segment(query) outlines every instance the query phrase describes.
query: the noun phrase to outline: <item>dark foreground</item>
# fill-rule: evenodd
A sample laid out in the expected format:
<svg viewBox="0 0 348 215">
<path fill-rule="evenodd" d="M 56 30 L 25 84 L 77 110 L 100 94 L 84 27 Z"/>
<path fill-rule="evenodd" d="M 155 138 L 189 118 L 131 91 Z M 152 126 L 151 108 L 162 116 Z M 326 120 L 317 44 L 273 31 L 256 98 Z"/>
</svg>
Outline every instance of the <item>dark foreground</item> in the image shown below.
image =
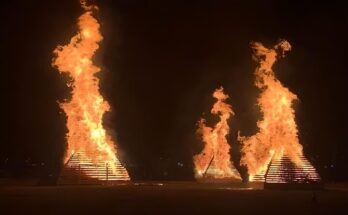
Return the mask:
<svg viewBox="0 0 348 215">
<path fill-rule="evenodd" d="M 263 190 L 258 187 L 251 187 L 244 184 L 220 185 L 212 185 L 187 182 L 183 183 L 147 183 L 125 184 L 117 186 L 52 186 L 48 187 L 38 186 L 0 186 L 0 214 L 83 214 L 199 214 L 233 214 L 237 215 L 244 214 L 320 214 L 346 214 L 348 209 L 348 186 L 327 186 L 326 189 L 314 191 L 306 190 Z"/>
</svg>

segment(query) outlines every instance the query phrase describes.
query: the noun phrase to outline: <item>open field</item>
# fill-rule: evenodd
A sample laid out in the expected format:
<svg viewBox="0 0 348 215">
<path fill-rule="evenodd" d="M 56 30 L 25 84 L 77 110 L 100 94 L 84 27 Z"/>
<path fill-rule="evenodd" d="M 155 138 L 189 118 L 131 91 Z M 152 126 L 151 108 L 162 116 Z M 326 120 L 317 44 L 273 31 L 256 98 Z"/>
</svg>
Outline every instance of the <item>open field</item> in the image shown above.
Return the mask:
<svg viewBox="0 0 348 215">
<path fill-rule="evenodd" d="M 0 202 L 1 214 L 101 214 L 105 213 L 114 214 L 234 214 L 339 214 L 345 214 L 348 206 L 348 184 L 328 185 L 326 189 L 313 191 L 307 190 L 263 190 L 258 187 L 251 187 L 246 184 L 203 184 L 191 182 L 145 182 L 143 183 L 121 184 L 117 186 L 6 186 L 0 186 Z"/>
</svg>

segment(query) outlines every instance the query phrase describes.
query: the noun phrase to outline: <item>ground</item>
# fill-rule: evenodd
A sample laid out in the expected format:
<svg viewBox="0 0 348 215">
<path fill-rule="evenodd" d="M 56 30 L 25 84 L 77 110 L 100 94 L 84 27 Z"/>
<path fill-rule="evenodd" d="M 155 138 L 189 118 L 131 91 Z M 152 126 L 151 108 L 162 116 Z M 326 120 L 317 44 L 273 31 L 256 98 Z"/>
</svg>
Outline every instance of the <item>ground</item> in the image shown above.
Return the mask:
<svg viewBox="0 0 348 215">
<path fill-rule="evenodd" d="M 208 184 L 189 182 L 145 182 L 143 183 L 121 184 L 117 186 L 18 186 L 0 185 L 0 214 L 101 214 L 213 214 L 294 214 L 344 214 L 347 208 L 348 200 L 348 184 L 328 185 L 322 190 L 264 190 L 257 187 L 251 187 L 245 184 Z"/>
</svg>

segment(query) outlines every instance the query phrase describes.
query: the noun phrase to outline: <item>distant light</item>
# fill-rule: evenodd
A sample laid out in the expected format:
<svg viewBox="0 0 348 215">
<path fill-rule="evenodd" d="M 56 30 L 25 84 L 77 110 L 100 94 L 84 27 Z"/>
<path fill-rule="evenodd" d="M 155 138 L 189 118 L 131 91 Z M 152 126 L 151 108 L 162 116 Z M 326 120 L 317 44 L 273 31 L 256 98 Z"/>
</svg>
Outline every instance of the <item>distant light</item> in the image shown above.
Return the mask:
<svg viewBox="0 0 348 215">
<path fill-rule="evenodd" d="M 217 189 L 226 190 L 253 190 L 255 189 L 250 187 L 242 188 L 237 188 L 227 187 L 225 188 L 219 188 Z"/>
</svg>

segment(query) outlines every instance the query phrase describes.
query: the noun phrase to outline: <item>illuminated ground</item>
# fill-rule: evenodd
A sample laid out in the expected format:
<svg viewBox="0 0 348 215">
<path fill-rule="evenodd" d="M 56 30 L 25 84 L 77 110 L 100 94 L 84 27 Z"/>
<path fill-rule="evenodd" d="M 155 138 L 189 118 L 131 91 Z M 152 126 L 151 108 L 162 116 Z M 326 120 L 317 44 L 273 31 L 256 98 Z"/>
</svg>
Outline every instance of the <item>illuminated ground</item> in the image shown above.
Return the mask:
<svg viewBox="0 0 348 215">
<path fill-rule="evenodd" d="M 348 201 L 348 184 L 342 184 L 338 186 L 331 185 L 325 190 L 316 191 L 294 190 L 290 191 L 253 189 L 241 184 L 229 185 L 207 185 L 188 182 L 182 183 L 146 183 L 117 186 L 54 186 L 50 187 L 28 186 L 0 186 L 0 214 L 102 214 L 107 212 L 111 214 L 225 214 L 315 214 L 341 214 L 347 209 Z"/>
</svg>

